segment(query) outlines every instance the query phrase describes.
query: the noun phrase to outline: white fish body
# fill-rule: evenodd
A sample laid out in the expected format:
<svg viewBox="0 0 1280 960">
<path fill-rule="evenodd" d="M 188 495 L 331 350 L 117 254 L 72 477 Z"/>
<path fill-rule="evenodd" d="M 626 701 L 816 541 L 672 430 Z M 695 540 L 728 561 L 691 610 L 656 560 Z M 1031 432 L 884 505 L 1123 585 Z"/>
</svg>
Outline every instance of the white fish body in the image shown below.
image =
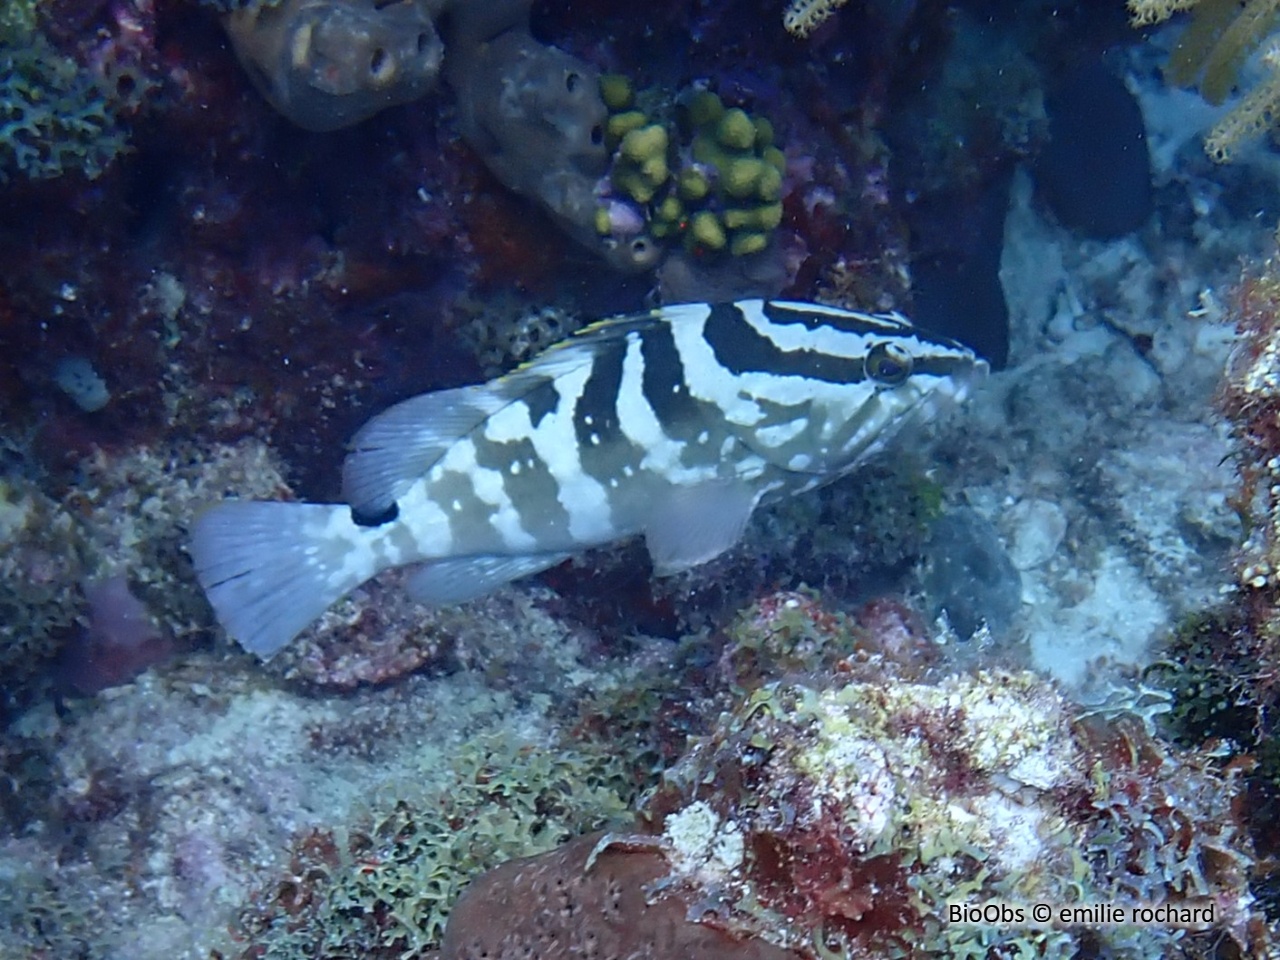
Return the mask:
<svg viewBox="0 0 1280 960">
<path fill-rule="evenodd" d="M 374 416 L 354 437 L 344 468 L 344 504 L 227 501 L 202 514 L 193 526 L 190 550 L 199 580 L 223 626 L 246 649 L 269 658 L 348 592 L 387 568 L 422 563 L 409 588 L 423 602 L 455 604 L 556 564 L 580 550 L 643 534 L 657 574 L 669 574 L 709 560 L 737 543 L 757 503 L 829 483 L 877 452 L 908 422 L 932 418 L 941 406 L 960 400 L 987 365 L 955 341 L 923 334 L 898 315 L 873 315 L 812 304 L 754 300 L 723 304 L 682 304 L 600 322 L 548 350 L 524 367 L 488 383 L 421 395 Z"/>
</svg>

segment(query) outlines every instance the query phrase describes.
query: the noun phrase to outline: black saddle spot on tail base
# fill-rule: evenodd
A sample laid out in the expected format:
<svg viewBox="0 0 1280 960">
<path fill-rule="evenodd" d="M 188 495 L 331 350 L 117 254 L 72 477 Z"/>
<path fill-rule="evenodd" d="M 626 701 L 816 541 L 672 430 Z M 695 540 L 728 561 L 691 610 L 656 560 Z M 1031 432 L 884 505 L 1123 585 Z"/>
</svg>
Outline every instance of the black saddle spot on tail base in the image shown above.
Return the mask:
<svg viewBox="0 0 1280 960">
<path fill-rule="evenodd" d="M 397 520 L 399 511 L 398 504 L 393 502 L 389 507 L 377 513 L 365 512 L 352 508 L 351 512 L 352 520 L 356 525 L 364 527 L 376 527 Z"/>
</svg>

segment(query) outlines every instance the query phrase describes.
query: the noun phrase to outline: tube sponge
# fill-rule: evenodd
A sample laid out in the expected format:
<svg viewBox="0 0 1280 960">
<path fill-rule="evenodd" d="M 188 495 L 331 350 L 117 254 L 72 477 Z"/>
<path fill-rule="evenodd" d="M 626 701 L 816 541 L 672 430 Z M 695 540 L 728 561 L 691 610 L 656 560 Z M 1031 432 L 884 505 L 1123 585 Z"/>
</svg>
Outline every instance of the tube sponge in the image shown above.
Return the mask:
<svg viewBox="0 0 1280 960">
<path fill-rule="evenodd" d="M 571 237 L 596 252 L 619 271 L 638 272 L 654 266 L 662 251 L 646 234 L 633 234 L 622 239 L 602 234 L 602 227 L 611 231 L 618 221 L 605 208 L 603 216 L 595 188 L 610 163 L 605 133 L 609 114 L 602 96 L 599 73 L 590 65 L 536 40 L 524 30 L 512 30 L 473 48 L 451 42 L 445 76 L 458 96 L 458 118 L 461 134 L 507 188 L 539 202 Z M 649 200 L 668 175 L 666 164 L 667 133 L 661 126 L 626 126 L 621 136 L 630 157 L 627 167 L 632 187 Z M 627 99 L 615 90 L 617 103 Z"/>
<path fill-rule="evenodd" d="M 329 131 L 355 124 L 386 108 L 418 99 L 432 88 L 441 68 L 444 47 L 432 23 L 433 2 L 416 0 L 389 5 L 369 0 L 287 0 L 278 6 L 257 6 L 234 12 L 225 18 L 225 26 L 240 60 L 256 86 L 271 105 L 303 129 Z"/>
</svg>

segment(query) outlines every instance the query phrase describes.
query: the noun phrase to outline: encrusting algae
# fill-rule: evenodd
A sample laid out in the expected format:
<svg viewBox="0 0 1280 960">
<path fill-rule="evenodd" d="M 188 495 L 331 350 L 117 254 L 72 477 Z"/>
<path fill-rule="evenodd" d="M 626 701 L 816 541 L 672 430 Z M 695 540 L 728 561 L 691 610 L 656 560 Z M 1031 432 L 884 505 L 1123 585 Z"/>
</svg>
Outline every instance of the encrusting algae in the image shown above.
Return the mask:
<svg viewBox="0 0 1280 960">
<path fill-rule="evenodd" d="M 444 960 L 509 960 L 518 956 L 568 957 L 607 943 L 618 953 L 674 960 L 711 938 L 713 956 L 789 956 L 813 960 L 896 957 L 1076 957 L 1089 943 L 1133 960 L 1225 937 L 1247 950 L 1260 924 L 1248 886 L 1253 856 L 1234 816 L 1239 780 L 1214 770 L 1206 755 L 1175 750 L 1157 741 L 1136 716 L 1106 721 L 1070 702 L 1053 684 L 1028 672 L 997 670 L 929 676 L 866 652 L 843 660 L 824 680 L 770 682 L 751 693 L 675 764 L 639 806 L 645 830 L 588 837 L 543 857 L 512 863 L 477 881 L 462 898 L 445 935 Z M 949 918 L 950 905 L 1077 906 L 1107 904 L 1122 910 L 1159 904 L 1212 917 L 1211 923 L 1080 926 L 1062 922 L 958 923 Z M 798 595 L 777 608 L 814 612 L 817 608 Z"/>
</svg>

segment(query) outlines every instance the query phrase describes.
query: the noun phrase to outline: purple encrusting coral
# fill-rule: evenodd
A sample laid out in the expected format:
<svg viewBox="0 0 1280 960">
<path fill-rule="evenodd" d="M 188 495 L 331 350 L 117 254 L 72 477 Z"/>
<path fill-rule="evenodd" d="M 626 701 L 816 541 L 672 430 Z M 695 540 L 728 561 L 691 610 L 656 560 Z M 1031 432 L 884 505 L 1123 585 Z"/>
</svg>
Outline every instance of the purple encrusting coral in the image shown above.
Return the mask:
<svg viewBox="0 0 1280 960">
<path fill-rule="evenodd" d="M 1276 747 L 1278 310 L 1273 165 L 1265 148 L 1211 168 L 1197 140 L 1213 119 L 1160 71 L 1182 25 L 1148 36 L 1129 30 L 1121 5 L 936 2 L 425 0 L 9 0 L 0 19 L 0 594 L 0 955 L 42 960 L 558 957 L 563 952 L 738 958 L 1268 957 L 1280 950 L 1280 750 Z M 898 310 L 1009 362 L 941 440 L 912 435 L 860 475 L 759 512 L 740 543 L 708 566 L 656 581 L 638 544 L 601 549 L 463 607 L 422 609 L 393 571 L 356 590 L 267 666 L 232 649 L 215 624 L 184 549 L 192 519 L 221 498 L 336 499 L 344 443 L 369 416 L 408 396 L 494 377 L 592 320 L 661 302 L 776 294 L 864 310 Z M 950 925 L 948 902 L 1213 904 L 1205 928 Z M 1116 156 L 1141 187 L 1119 204 L 1069 160 Z M 1081 76 L 1107 90 L 1108 116 L 1067 145 L 1081 101 Z M 1082 238 L 1101 204 L 1126 211 L 1122 226 Z"/>
<path fill-rule="evenodd" d="M 59 672 L 61 682 L 81 695 L 90 695 L 127 682 L 148 668 L 165 660 L 173 651 L 173 644 L 153 623 L 144 603 L 133 594 L 125 577 L 118 574 L 103 579 L 89 581 L 84 584 L 88 623 L 83 632 L 64 646 Z"/>
</svg>

